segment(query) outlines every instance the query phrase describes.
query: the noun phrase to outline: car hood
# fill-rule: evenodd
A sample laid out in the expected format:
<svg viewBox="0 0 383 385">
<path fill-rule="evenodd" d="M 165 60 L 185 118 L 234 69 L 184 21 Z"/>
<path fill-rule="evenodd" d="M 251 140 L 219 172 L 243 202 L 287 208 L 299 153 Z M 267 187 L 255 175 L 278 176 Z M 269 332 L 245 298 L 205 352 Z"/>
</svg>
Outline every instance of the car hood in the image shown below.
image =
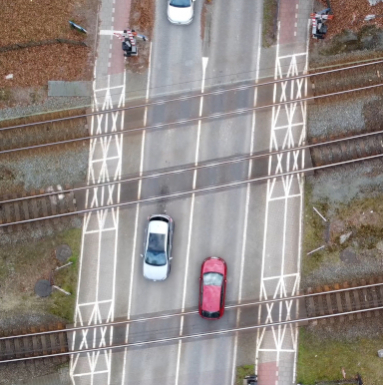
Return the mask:
<svg viewBox="0 0 383 385">
<path fill-rule="evenodd" d="M 162 266 L 155 266 L 144 263 L 143 268 L 143 273 L 144 277 L 150 280 L 158 281 L 166 279 L 168 274 L 168 268 L 167 264 Z"/>
<path fill-rule="evenodd" d="M 207 285 L 209 286 L 204 286 L 203 291 L 203 295 L 202 310 L 210 312 L 215 312 L 219 311 L 220 307 L 220 305 L 221 287 L 219 286 Z"/>
<path fill-rule="evenodd" d="M 177 23 L 184 24 L 190 22 L 193 17 L 193 6 L 187 7 L 176 7 L 169 5 L 168 8 L 168 17 L 172 22 Z"/>
</svg>

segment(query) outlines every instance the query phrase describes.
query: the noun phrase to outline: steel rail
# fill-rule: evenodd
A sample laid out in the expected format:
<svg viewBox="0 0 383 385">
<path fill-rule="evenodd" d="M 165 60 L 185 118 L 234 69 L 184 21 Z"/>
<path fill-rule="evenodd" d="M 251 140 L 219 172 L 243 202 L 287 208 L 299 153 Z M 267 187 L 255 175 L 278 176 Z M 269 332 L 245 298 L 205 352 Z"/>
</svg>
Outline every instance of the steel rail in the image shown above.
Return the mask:
<svg viewBox="0 0 383 385">
<path fill-rule="evenodd" d="M 360 139 L 376 135 L 383 134 L 383 130 L 359 134 L 344 138 L 339 138 L 328 141 L 304 145 L 296 147 L 257 154 L 235 157 L 232 158 L 225 161 L 211 161 L 200 165 L 188 167 L 181 167 L 169 171 L 150 173 L 145 175 L 135 176 L 114 181 L 100 183 L 86 186 L 41 193 L 35 195 L 8 199 L 6 200 L 0 201 L 0 205 L 3 204 L 57 195 L 80 191 L 119 184 L 148 179 L 156 178 L 187 172 L 224 165 L 238 163 L 250 160 L 258 159 L 287 153 L 297 151 L 307 150 L 313 148 L 330 145 L 338 143 Z"/>
<path fill-rule="evenodd" d="M 169 342 L 177 342 L 181 340 L 185 340 L 211 336 L 228 334 L 236 332 L 247 331 L 264 328 L 267 328 L 292 324 L 312 321 L 348 315 L 362 313 L 370 311 L 382 310 L 383 306 L 378 307 L 356 310 L 341 313 L 312 317 L 308 317 L 295 320 L 279 321 L 266 324 L 247 326 L 199 333 L 188 335 L 164 338 L 145 341 L 134 342 L 95 348 L 90 348 L 61 353 L 50 354 L 30 357 L 10 359 L 0 361 L 0 364 L 30 360 L 44 358 L 48 357 L 63 356 L 109 350 L 133 347 L 150 345 Z"/>
<path fill-rule="evenodd" d="M 164 123 L 151 126 L 146 126 L 107 133 L 86 136 L 79 138 L 68 139 L 60 141 L 34 145 L 5 150 L 1 150 L 0 154 L 5 154 L 22 151 L 31 150 L 53 146 L 79 142 L 114 136 L 116 135 L 129 134 L 144 131 L 149 131 L 196 122 L 204 120 L 210 120 L 245 114 L 250 112 L 281 106 L 329 97 L 340 95 L 382 87 L 383 83 L 380 84 L 372 85 L 349 90 L 335 92 L 327 94 L 308 97 L 282 102 L 265 105 L 256 107 L 239 109 L 234 111 L 213 114 L 211 115 L 181 120 L 169 123 Z"/>
<path fill-rule="evenodd" d="M 66 332 L 67 333 L 98 328 L 107 327 L 123 326 L 128 324 L 144 322 L 161 319 L 165 319 L 182 316 L 197 314 L 199 310 L 194 310 L 190 311 L 165 314 L 149 317 L 144 317 L 127 320 L 104 323 L 91 325 L 74 327 L 62 329 L 17 335 L 0 337 L 0 341 L 10 339 L 44 335 Z M 267 300 L 250 302 L 232 305 L 225 305 L 225 310 L 235 309 L 253 306 L 265 305 L 278 302 L 298 300 L 330 294 L 349 291 L 369 288 L 383 285 L 383 283 L 377 283 L 373 284 L 369 284 L 361 286 L 325 291 L 327 292 L 311 293 L 285 297 L 281 298 L 274 298 Z"/>
<path fill-rule="evenodd" d="M 277 79 L 272 81 L 247 85 L 209 92 L 199 93 L 195 95 L 184 96 L 177 98 L 146 103 L 133 106 L 122 107 L 101 111 L 96 111 L 91 113 L 80 115 L 76 115 L 72 117 L 57 118 L 39 122 L 29 123 L 5 127 L 0 128 L 0 132 L 13 129 L 27 127 L 40 125 L 57 122 L 94 116 L 122 111 L 127 111 L 139 108 L 149 107 L 158 105 L 162 105 L 179 101 L 184 101 L 204 96 L 219 95 L 227 92 L 238 91 L 281 83 L 289 81 L 293 81 L 311 77 L 314 76 L 319 76 L 344 71 L 365 67 L 373 65 L 382 64 L 383 60 L 380 60 L 371 62 L 359 64 L 343 68 L 339 68 L 308 74 L 299 75 L 283 79 Z"/>
<path fill-rule="evenodd" d="M 96 207 L 88 208 L 66 213 L 56 214 L 43 217 L 28 219 L 0 224 L 0 228 L 15 225 L 37 222 L 45 220 L 85 214 L 105 210 L 131 206 L 140 203 L 148 203 L 166 199 L 179 198 L 193 194 L 193 193 L 198 194 L 238 187 L 250 183 L 260 182 L 262 181 L 311 172 L 344 165 L 351 164 L 358 162 L 377 159 L 383 157 L 383 153 L 366 157 L 338 162 L 331 164 L 290 171 L 277 174 L 253 178 L 241 181 L 232 182 L 220 185 L 201 188 L 197 189 L 178 192 L 165 195 L 139 199 L 131 201 Z"/>
</svg>

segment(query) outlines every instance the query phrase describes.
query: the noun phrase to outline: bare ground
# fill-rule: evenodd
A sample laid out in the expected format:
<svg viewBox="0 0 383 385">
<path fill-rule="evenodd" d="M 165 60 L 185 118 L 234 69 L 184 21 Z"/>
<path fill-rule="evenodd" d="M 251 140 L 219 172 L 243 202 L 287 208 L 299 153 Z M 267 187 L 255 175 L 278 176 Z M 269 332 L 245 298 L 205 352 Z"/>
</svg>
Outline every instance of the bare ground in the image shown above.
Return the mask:
<svg viewBox="0 0 383 385">
<path fill-rule="evenodd" d="M 383 28 L 383 18 L 379 17 L 372 21 L 364 21 L 365 17 L 372 14 L 379 15 L 383 15 L 383 2 L 371 7 L 368 0 L 330 0 L 331 7 L 334 17 L 334 19 L 328 23 L 329 29 L 325 39 L 330 39 L 346 29 L 354 31 L 360 30 L 363 26 L 370 25 L 374 25 L 379 28 Z M 322 5 L 322 9 L 327 8 L 326 0 L 321 0 Z M 316 10 L 320 10 L 317 7 Z"/>
<path fill-rule="evenodd" d="M 34 93 L 40 95 L 39 102 L 46 100 L 47 80 L 90 80 L 92 75 L 92 68 L 94 60 L 99 0 L 73 0 L 66 2 L 59 0 L 14 0 L 13 2 L 0 2 L 0 23 L 2 27 L 2 37 L 0 43 L 0 48 L 12 45 L 54 39 L 66 39 L 86 42 L 87 47 L 64 44 L 46 45 L 30 48 L 24 48 L 0 53 L 0 107 L 11 106 L 22 104 L 32 104 L 38 102 L 29 96 L 30 92 L 22 92 L 23 89 L 37 88 Z M 86 35 L 70 28 L 69 20 L 73 21 L 85 28 L 89 33 Z M 6 80 L 5 76 L 13 73 L 13 79 Z"/>
</svg>

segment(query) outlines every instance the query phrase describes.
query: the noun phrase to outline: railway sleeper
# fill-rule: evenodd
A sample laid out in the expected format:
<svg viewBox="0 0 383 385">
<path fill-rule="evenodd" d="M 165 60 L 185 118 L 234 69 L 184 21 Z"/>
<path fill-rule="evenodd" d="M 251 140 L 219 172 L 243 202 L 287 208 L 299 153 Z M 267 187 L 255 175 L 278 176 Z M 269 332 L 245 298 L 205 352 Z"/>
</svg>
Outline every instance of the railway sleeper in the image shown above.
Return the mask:
<svg viewBox="0 0 383 385">
<path fill-rule="evenodd" d="M 23 348 L 22 339 L 18 338 L 14 338 L 16 339 L 13 339 L 14 343 L 15 356 L 16 358 L 20 358 L 24 357 L 23 350 L 24 350 Z M 21 332 L 15 329 L 13 331 L 14 336 L 15 335 L 19 335 L 20 333 Z"/>
<path fill-rule="evenodd" d="M 376 288 L 374 287 L 373 286 L 370 290 L 374 307 L 378 307 L 379 305 L 379 303 Z M 378 310 L 376 310 L 372 313 L 376 316 L 374 317 L 379 317 L 380 315 Z M 368 282 L 370 284 L 374 284 L 374 279 L 372 279 L 370 278 Z"/>
<path fill-rule="evenodd" d="M 375 143 L 375 147 L 377 151 L 378 155 L 379 154 L 383 153 L 383 136 L 382 134 L 378 134 L 375 138 L 374 143 Z"/>
<path fill-rule="evenodd" d="M 351 301 L 350 294 L 347 290 L 345 293 L 344 291 L 345 297 L 346 307 L 346 311 L 352 311 L 353 309 Z M 343 288 L 345 289 L 349 288 L 349 286 L 347 282 L 344 282 L 343 284 Z M 354 316 L 351 314 L 348 315 L 348 320 L 351 321 L 354 319 Z"/>
<path fill-rule="evenodd" d="M 349 142 L 348 141 L 346 142 L 341 142 L 340 145 L 342 152 L 343 156 L 343 160 L 348 160 L 353 159 L 352 156 L 352 152 L 350 151 L 350 147 L 351 147 Z"/>
<path fill-rule="evenodd" d="M 359 298 L 359 294 L 358 290 L 352 290 L 354 303 L 355 303 L 355 310 L 360 310 L 361 308 L 360 300 Z M 356 313 L 357 319 L 361 319 L 362 317 L 361 313 Z M 353 281 L 351 286 L 354 287 L 358 286 L 358 284 L 354 281 Z"/>
<path fill-rule="evenodd" d="M 379 143 L 377 140 L 379 138 L 373 137 L 369 137 L 368 140 L 371 150 L 371 155 L 376 155 L 381 153 L 382 152 L 380 148 Z"/>
<path fill-rule="evenodd" d="M 315 305 L 314 300 L 312 296 L 306 298 L 306 308 L 307 316 L 309 317 L 313 317 L 315 314 Z M 312 294 L 313 292 L 311 288 L 308 288 L 307 290 L 307 294 Z M 317 321 L 312 321 L 315 326 L 317 323 Z"/>
<path fill-rule="evenodd" d="M 375 145 L 372 141 L 371 143 L 371 138 L 367 137 L 363 139 L 362 139 L 364 143 L 366 150 L 366 156 L 371 156 L 375 154 L 374 149 Z"/>
<path fill-rule="evenodd" d="M 325 295 L 327 304 L 328 311 L 326 312 L 329 314 L 334 314 L 333 309 L 332 303 L 331 300 L 331 294 L 327 294 Z M 331 290 L 329 286 L 327 285 L 324 286 L 324 291 L 329 291 Z M 330 323 L 334 323 L 335 321 L 333 317 L 332 317 L 329 319 Z"/>
<path fill-rule="evenodd" d="M 358 154 L 357 145 L 355 141 L 349 141 L 348 146 L 350 159 L 356 159 L 358 158 Z"/>
<path fill-rule="evenodd" d="M 379 153 L 382 153 L 383 151 L 383 136 L 382 134 L 378 134 L 380 135 L 377 135 L 376 140 L 376 146 L 378 147 L 379 151 Z"/>
<path fill-rule="evenodd" d="M 357 154 L 356 158 L 358 158 L 358 159 L 363 157 L 363 145 L 362 143 L 357 141 L 356 143 L 355 141 L 355 146 Z"/>
<path fill-rule="evenodd" d="M 338 313 L 342 313 L 344 312 L 342 304 L 342 300 L 341 293 L 339 292 L 337 293 L 335 293 L 335 297 L 336 301 L 337 311 Z M 342 315 L 341 315 L 338 317 L 340 322 L 344 322 L 345 317 Z M 339 284 L 335 284 L 334 287 L 335 290 L 339 290 L 340 288 Z"/>
<path fill-rule="evenodd" d="M 381 307 L 383 304 L 383 285 L 379 285 L 381 286 L 378 286 L 378 290 L 380 303 Z M 378 279 L 379 282 L 383 282 L 383 277 L 379 276 Z"/>
<path fill-rule="evenodd" d="M 11 359 L 15 358 L 13 352 L 14 354 L 14 344 L 11 342 L 14 342 L 10 339 L 6 339 L 5 342 L 5 350 L 4 359 Z M 4 334 L 5 337 L 9 336 L 9 334 L 10 333 L 6 332 Z"/>
<path fill-rule="evenodd" d="M 345 155 L 342 150 L 342 147 L 339 145 L 341 144 L 337 144 L 332 147 L 333 161 L 336 162 L 340 162 L 344 160 Z"/>
<path fill-rule="evenodd" d="M 368 152 L 368 148 L 366 148 L 366 143 L 362 140 L 360 141 L 358 141 L 358 145 L 360 152 L 360 158 L 361 158 L 365 157 L 369 155 Z"/>
<path fill-rule="evenodd" d="M 317 167 L 323 165 L 322 161 L 321 152 L 319 148 L 315 147 L 310 149 L 310 154 L 314 167 Z"/>
<path fill-rule="evenodd" d="M 320 164 L 323 165 L 327 164 L 329 155 L 328 156 L 328 151 L 326 151 L 326 149 L 322 147 L 321 146 L 318 150 L 318 152 L 320 160 Z"/>
<path fill-rule="evenodd" d="M 363 297 L 362 304 L 364 305 L 363 308 L 368 308 L 370 307 L 369 294 L 367 289 L 365 288 L 363 288 L 361 293 Z M 366 311 L 365 314 L 367 318 L 371 318 L 372 312 L 370 311 Z M 363 286 L 366 285 L 366 281 L 363 279 L 362 278 L 361 283 Z"/>
</svg>

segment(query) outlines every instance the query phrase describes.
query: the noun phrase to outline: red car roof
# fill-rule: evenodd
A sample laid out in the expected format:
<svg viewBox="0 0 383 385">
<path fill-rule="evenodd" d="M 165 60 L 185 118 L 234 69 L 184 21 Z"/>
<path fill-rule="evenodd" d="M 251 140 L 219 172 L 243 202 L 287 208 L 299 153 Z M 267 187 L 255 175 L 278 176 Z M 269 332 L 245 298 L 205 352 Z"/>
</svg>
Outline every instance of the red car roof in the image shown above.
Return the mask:
<svg viewBox="0 0 383 385">
<path fill-rule="evenodd" d="M 225 275 L 225 263 L 222 259 L 212 258 L 205 261 L 202 266 L 202 270 L 201 273 L 203 274 L 209 272 L 216 272 Z"/>
<path fill-rule="evenodd" d="M 208 286 L 204 286 L 203 289 L 203 295 L 202 308 L 204 311 L 211 312 L 218 312 L 220 309 L 221 287 L 219 286 L 214 286 L 210 285 Z"/>
</svg>

